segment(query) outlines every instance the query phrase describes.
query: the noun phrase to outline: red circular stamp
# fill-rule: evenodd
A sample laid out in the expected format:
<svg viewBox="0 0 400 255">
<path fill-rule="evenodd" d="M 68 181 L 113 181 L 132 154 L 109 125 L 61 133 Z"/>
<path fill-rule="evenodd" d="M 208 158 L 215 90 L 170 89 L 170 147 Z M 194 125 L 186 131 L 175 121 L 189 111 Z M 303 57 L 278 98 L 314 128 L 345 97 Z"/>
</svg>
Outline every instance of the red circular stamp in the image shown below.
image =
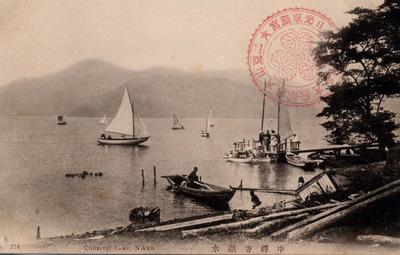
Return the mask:
<svg viewBox="0 0 400 255">
<path fill-rule="evenodd" d="M 312 56 L 312 50 L 321 39 L 321 32 L 326 31 L 336 31 L 336 26 L 328 17 L 317 11 L 303 8 L 290 8 L 278 12 L 273 15 L 268 17 L 261 23 L 252 36 L 248 49 L 248 64 L 251 77 L 257 88 L 265 92 L 268 97 L 275 100 L 280 99 L 283 104 L 291 106 L 305 106 L 313 104 L 319 101 L 321 96 L 325 96 L 329 94 L 329 89 L 319 83 L 317 66 Z M 338 76 L 332 75 L 328 81 L 328 86 L 337 82 Z M 282 88 L 284 82 L 284 88 Z"/>
</svg>

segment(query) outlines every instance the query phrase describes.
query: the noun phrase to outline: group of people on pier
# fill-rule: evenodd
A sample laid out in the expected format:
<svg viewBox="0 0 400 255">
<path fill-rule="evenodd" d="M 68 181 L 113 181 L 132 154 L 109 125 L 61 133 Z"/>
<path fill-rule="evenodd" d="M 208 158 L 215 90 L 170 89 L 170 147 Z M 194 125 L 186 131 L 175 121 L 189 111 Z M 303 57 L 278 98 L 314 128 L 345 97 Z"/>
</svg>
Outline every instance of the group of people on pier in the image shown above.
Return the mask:
<svg viewBox="0 0 400 255">
<path fill-rule="evenodd" d="M 263 149 L 268 152 L 274 153 L 278 153 L 280 150 L 281 139 L 280 135 L 273 130 L 271 130 L 271 133 L 268 129 L 265 133 L 262 129 L 259 134 L 259 142 Z M 290 136 L 291 137 L 290 142 L 290 150 L 297 148 L 299 143 L 299 140 L 296 134 L 294 134 Z M 288 138 L 285 139 L 285 144 L 287 141 Z"/>
</svg>

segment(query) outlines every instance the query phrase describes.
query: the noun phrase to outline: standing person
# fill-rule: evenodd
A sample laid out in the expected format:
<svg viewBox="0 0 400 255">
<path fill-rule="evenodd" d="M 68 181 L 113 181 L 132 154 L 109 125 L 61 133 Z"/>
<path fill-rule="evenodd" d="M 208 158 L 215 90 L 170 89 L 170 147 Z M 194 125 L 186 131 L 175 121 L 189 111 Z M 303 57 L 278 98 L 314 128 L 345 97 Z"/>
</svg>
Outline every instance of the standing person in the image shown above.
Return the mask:
<svg viewBox="0 0 400 255">
<path fill-rule="evenodd" d="M 305 181 L 303 177 L 301 175 L 298 180 L 298 188 L 302 187 L 304 185 Z"/>
<path fill-rule="evenodd" d="M 264 147 L 264 143 L 263 143 L 265 135 L 262 129 L 259 134 L 259 143 L 260 143 L 262 147 Z"/>
<path fill-rule="evenodd" d="M 268 129 L 265 135 L 265 142 L 267 151 L 270 151 L 271 135 L 269 132 L 269 131 Z"/>
<path fill-rule="evenodd" d="M 271 151 L 275 153 L 277 152 L 277 141 L 276 136 L 271 136 L 270 147 L 271 145 Z"/>
<path fill-rule="evenodd" d="M 261 202 L 259 198 L 258 199 L 258 195 L 257 197 L 252 189 L 250 192 L 250 193 L 252 205 L 253 210 L 254 209 L 261 204 Z"/>
</svg>

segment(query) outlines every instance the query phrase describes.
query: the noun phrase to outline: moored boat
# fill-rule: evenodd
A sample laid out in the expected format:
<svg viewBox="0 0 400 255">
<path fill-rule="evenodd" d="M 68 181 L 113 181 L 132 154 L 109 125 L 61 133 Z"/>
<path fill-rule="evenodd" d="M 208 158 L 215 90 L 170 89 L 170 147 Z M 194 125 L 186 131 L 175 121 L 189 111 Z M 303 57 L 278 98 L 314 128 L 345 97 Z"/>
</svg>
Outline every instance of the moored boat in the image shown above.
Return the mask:
<svg viewBox="0 0 400 255">
<path fill-rule="evenodd" d="M 286 156 L 287 163 L 288 163 L 294 166 L 302 168 L 307 171 L 313 171 L 317 165 L 317 162 L 313 160 L 309 160 L 302 158 L 299 156 L 293 153 L 288 152 L 285 156 Z"/>
<path fill-rule="evenodd" d="M 205 202 L 209 204 L 214 204 L 216 205 L 221 204 L 225 204 L 229 202 L 235 193 L 235 190 L 208 183 L 202 182 L 194 182 L 196 187 L 188 186 L 189 182 L 186 176 L 182 175 L 170 175 L 161 177 L 166 178 L 169 183 L 173 188 L 176 193 L 180 193 L 194 198 L 201 201 Z"/>
<path fill-rule="evenodd" d="M 107 123 L 107 117 L 105 114 L 104 117 L 100 120 L 99 124 L 104 125 L 108 124 Z"/>
<path fill-rule="evenodd" d="M 201 137 L 206 137 L 206 138 L 210 137 L 209 128 L 209 120 L 207 117 L 206 122 L 206 127 L 205 132 L 203 129 L 201 132 Z"/>
<path fill-rule="evenodd" d="M 172 129 L 175 130 L 184 129 L 184 127 L 179 121 L 177 116 L 175 112 L 173 112 L 173 124 Z"/>
<path fill-rule="evenodd" d="M 147 132 L 147 130 L 143 122 L 136 112 L 135 113 L 133 102 L 130 97 L 127 89 L 125 87 L 125 92 L 118 111 L 115 117 L 105 130 L 105 131 L 97 141 L 100 145 L 137 145 L 147 141 L 150 137 Z"/>
<path fill-rule="evenodd" d="M 61 125 L 67 125 L 67 122 L 63 119 L 63 115 L 59 115 L 58 118 L 58 123 L 56 124 Z"/>
<path fill-rule="evenodd" d="M 210 109 L 209 112 L 209 125 L 210 127 L 214 127 L 214 122 L 213 113 L 213 109 Z"/>
</svg>

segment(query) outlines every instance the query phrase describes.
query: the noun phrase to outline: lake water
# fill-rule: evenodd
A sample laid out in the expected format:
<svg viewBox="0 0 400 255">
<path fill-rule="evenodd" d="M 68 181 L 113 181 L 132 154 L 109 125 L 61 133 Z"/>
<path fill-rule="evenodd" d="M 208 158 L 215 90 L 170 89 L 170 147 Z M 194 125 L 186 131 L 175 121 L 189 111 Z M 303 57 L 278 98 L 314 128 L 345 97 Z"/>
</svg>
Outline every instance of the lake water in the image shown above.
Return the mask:
<svg viewBox="0 0 400 255">
<path fill-rule="evenodd" d="M 232 149 L 234 141 L 256 137 L 259 130 L 259 119 L 216 119 L 209 139 L 200 137 L 200 132 L 205 124 L 205 119 L 182 119 L 185 130 L 171 130 L 172 119 L 143 119 L 152 138 L 142 146 L 133 147 L 97 145 L 96 140 L 104 127 L 98 124 L 100 118 L 67 118 L 68 126 L 56 126 L 56 117 L 2 117 L 0 121 L 0 206 L 0 235 L 7 236 L 10 241 L 32 240 L 36 234 L 36 226 L 40 225 L 42 237 L 84 232 L 130 224 L 128 214 L 131 208 L 142 206 L 160 206 L 162 220 L 211 212 L 215 209 L 185 197 L 173 194 L 167 190 L 167 182 L 159 176 L 176 173 L 187 174 L 196 166 L 203 181 L 225 186 L 238 186 L 242 179 L 244 187 L 265 187 L 281 189 L 296 189 L 298 176 L 304 176 L 307 181 L 316 173 L 307 173 L 302 170 L 286 164 L 270 163 L 251 165 L 225 162 L 222 158 L 224 153 Z M 318 125 L 318 120 L 294 120 L 292 124 L 293 130 L 299 135 L 303 149 L 323 145 L 324 129 Z M 230 209 L 251 207 L 249 192 L 237 192 L 230 202 Z M 265 205 L 291 198 L 283 195 L 257 193 Z M 104 177 L 66 178 L 64 174 L 83 172 L 102 172 Z M 153 182 L 153 165 L 157 166 L 157 186 Z M 146 184 L 142 187 L 141 169 L 145 169 Z M 272 125 L 272 121 L 266 121 L 267 125 Z"/>
</svg>

